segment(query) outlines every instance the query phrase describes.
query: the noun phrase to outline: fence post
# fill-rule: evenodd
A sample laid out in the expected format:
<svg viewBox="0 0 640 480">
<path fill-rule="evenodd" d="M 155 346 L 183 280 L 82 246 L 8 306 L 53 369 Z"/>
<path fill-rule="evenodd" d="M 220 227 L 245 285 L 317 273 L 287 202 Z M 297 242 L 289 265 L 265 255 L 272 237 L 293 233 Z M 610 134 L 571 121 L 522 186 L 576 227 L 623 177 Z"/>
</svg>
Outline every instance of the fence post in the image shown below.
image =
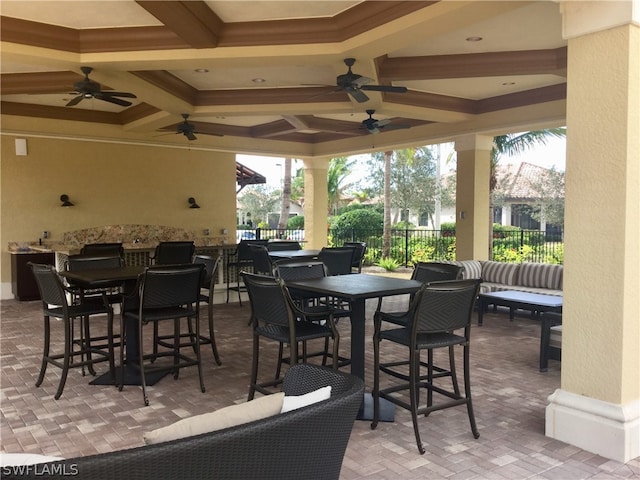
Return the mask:
<svg viewBox="0 0 640 480">
<path fill-rule="evenodd" d="M 404 266 L 406 267 L 408 266 L 409 244 L 409 232 L 408 228 L 405 228 L 405 259 Z"/>
<path fill-rule="evenodd" d="M 255 236 L 257 240 L 258 238 L 258 241 L 261 237 L 261 229 L 259 226 L 255 231 Z"/>
</svg>

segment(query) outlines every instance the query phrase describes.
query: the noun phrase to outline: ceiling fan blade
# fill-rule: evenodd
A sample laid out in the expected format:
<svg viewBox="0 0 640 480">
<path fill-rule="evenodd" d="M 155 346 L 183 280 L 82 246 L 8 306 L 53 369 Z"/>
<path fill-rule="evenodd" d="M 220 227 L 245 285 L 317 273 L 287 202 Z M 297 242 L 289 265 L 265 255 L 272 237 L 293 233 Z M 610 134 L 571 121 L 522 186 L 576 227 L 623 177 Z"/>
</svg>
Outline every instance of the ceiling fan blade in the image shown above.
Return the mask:
<svg viewBox="0 0 640 480">
<path fill-rule="evenodd" d="M 105 91 L 100 92 L 104 95 L 108 95 L 114 97 L 137 98 L 138 97 L 134 94 L 126 92 L 116 92 L 108 90 L 106 91 Z"/>
<path fill-rule="evenodd" d="M 403 129 L 408 129 L 412 127 L 408 125 L 396 124 L 398 125 L 390 124 L 389 125 L 383 126 L 380 128 L 384 128 L 385 131 Z"/>
<path fill-rule="evenodd" d="M 186 131 L 185 130 L 184 135 L 188 140 L 193 141 L 193 140 L 197 140 L 197 138 L 194 134 L 194 133 L 190 131 Z"/>
<path fill-rule="evenodd" d="M 66 106 L 68 107 L 77 105 L 84 97 L 82 94 L 75 97 L 71 100 L 64 106 Z"/>
<path fill-rule="evenodd" d="M 403 93 L 407 92 L 407 87 L 397 86 L 375 85 L 364 85 L 360 88 L 363 90 L 375 91 L 388 92 L 399 93 Z"/>
<path fill-rule="evenodd" d="M 346 89 L 347 93 L 353 97 L 358 103 L 362 103 L 366 102 L 370 99 L 369 98 L 365 93 L 358 89 Z"/>
<path fill-rule="evenodd" d="M 383 127 L 389 124 L 392 121 L 389 119 L 384 119 L 377 121 L 376 124 L 377 127 Z"/>
<path fill-rule="evenodd" d="M 131 102 L 119 99 L 120 98 L 113 97 L 103 92 L 94 95 L 94 97 L 100 100 L 122 106 L 131 106 L 132 104 Z"/>
</svg>

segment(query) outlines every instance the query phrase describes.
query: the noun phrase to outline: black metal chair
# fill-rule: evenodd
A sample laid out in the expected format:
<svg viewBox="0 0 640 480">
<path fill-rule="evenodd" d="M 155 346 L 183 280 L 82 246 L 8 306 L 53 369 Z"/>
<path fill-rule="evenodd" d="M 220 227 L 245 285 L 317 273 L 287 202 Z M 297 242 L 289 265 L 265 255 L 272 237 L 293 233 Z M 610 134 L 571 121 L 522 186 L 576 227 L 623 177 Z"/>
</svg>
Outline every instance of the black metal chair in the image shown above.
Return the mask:
<svg viewBox="0 0 640 480">
<path fill-rule="evenodd" d="M 278 362 L 283 356 L 283 348 L 285 344 L 289 346 L 289 354 L 290 364 L 306 363 L 307 359 L 304 355 L 299 356 L 298 351 L 299 343 L 316 339 L 333 338 L 333 358 L 338 358 L 339 334 L 335 327 L 332 313 L 329 309 L 312 313 L 301 310 L 292 299 L 283 280 L 272 277 L 253 274 L 243 272 L 244 282 L 247 287 L 251 306 L 251 315 L 253 334 L 253 349 L 252 370 L 249 391 L 248 400 L 253 400 L 256 391 L 265 394 L 273 393 L 270 388 L 278 385 L 283 381 L 278 374 L 273 380 L 258 382 L 259 358 L 260 347 L 259 342 L 261 337 L 278 342 L 279 346 Z M 322 325 L 313 321 L 322 319 L 326 320 L 326 324 Z M 337 370 L 337 363 L 333 362 L 333 368 Z"/>
<path fill-rule="evenodd" d="M 200 334 L 200 345 L 210 344 L 216 363 L 221 366 L 221 362 L 216 343 L 215 338 L 213 317 L 214 293 L 217 275 L 219 267 L 222 262 L 222 257 L 218 256 L 215 260 L 211 256 L 203 255 L 196 255 L 194 258 L 194 264 L 204 264 L 205 272 L 200 285 L 201 290 L 200 297 L 200 303 L 207 303 L 207 308 L 209 336 Z M 191 327 L 189 331 L 194 331 Z M 191 326 L 191 322 L 188 324 Z"/>
<path fill-rule="evenodd" d="M 375 429 L 379 421 L 381 397 L 411 412 L 417 446 L 422 455 L 425 451 L 420 438 L 417 418 L 419 414 L 428 416 L 431 412 L 460 405 L 466 405 L 474 439 L 479 437 L 472 406 L 469 369 L 469 358 L 471 319 L 481 280 L 474 280 L 458 280 L 425 284 L 415 296 L 411 306 L 412 318 L 409 326 L 383 330 L 380 315 L 374 315 L 374 386 L 373 390 L 374 408 L 374 418 L 370 428 Z M 435 384 L 431 363 L 427 367 L 427 374 L 424 378 L 420 373 L 420 351 L 427 350 L 431 354 L 433 350 L 440 348 L 449 348 L 457 345 L 463 346 L 464 394 L 460 393 L 455 374 L 454 357 L 450 357 L 452 364 L 450 368 L 454 385 L 453 392 Z M 383 340 L 408 348 L 408 358 L 403 362 L 404 370 L 399 370 L 400 362 L 381 363 L 381 344 Z M 380 389 L 380 375 L 381 371 L 403 382 Z M 441 395 L 448 400 L 441 403 L 433 404 L 433 392 Z M 426 405 L 420 405 L 420 389 L 427 389 Z M 398 393 L 408 391 L 409 403 Z"/>
<path fill-rule="evenodd" d="M 352 261 L 354 250 L 352 247 L 323 247 L 318 255 L 318 260 L 326 265 L 328 275 L 340 275 L 352 273 Z"/>
<path fill-rule="evenodd" d="M 65 263 L 65 270 L 70 271 L 83 271 L 97 269 L 110 269 L 121 268 L 124 264 L 123 257 L 112 252 L 110 254 L 104 253 L 69 255 Z M 110 305 L 122 304 L 123 287 L 117 287 L 102 289 L 85 289 L 69 283 L 67 290 L 71 293 L 72 303 L 89 303 L 94 302 L 101 306 L 105 298 Z M 119 346 L 120 335 L 118 334 L 92 336 L 90 330 L 90 322 L 84 322 L 83 339 L 95 348 L 102 349 L 107 348 L 106 342 L 110 340 L 114 342 L 114 348 Z M 93 376 L 95 373 L 91 364 L 89 364 L 88 369 Z M 88 355 L 89 361 L 91 357 L 89 350 Z M 104 249 L 105 253 L 109 249 Z"/>
<path fill-rule="evenodd" d="M 126 358 L 129 364 L 135 363 L 139 365 L 142 390 L 145 405 L 149 405 L 145 378 L 146 374 L 158 372 L 174 372 L 174 378 L 178 379 L 179 369 L 195 365 L 198 370 L 201 391 L 206 392 L 203 381 L 200 347 L 199 307 L 201 282 L 204 268 L 204 264 L 183 264 L 181 265 L 162 265 L 147 267 L 141 276 L 138 289 L 139 295 L 125 297 L 121 319 L 121 330 L 124 339 L 120 347 L 120 377 L 119 390 L 123 388 L 125 358 L 123 345 L 126 341 L 126 330 L 123 322 L 135 322 L 138 326 L 138 359 Z M 143 346 L 143 326 L 149 323 L 155 324 L 166 320 L 173 320 L 174 326 L 173 342 L 169 350 L 145 354 Z M 190 342 L 182 342 L 180 319 L 193 318 L 195 325 L 195 332 L 188 336 Z M 152 365 L 144 360 L 154 361 L 163 357 L 169 357 L 173 362 L 164 365 L 160 362 Z M 193 349 L 194 354 L 190 357 L 181 351 L 185 348 Z"/>
<path fill-rule="evenodd" d="M 268 251 L 279 251 L 296 250 L 300 250 L 301 246 L 299 242 L 295 241 L 273 241 L 267 243 L 266 246 Z"/>
<path fill-rule="evenodd" d="M 172 265 L 192 263 L 193 258 L 195 251 L 195 246 L 193 241 L 164 241 L 166 242 L 161 242 L 156 246 L 154 254 L 151 258 L 152 264 L 157 265 Z"/>
<path fill-rule="evenodd" d="M 226 303 L 229 303 L 229 291 L 237 291 L 239 304 L 242 306 L 241 292 L 246 291 L 246 287 L 240 284 L 241 276 L 240 272 L 243 270 L 248 271 L 252 270 L 253 266 L 253 257 L 250 249 L 250 245 L 266 245 L 269 240 L 241 240 L 238 244 L 235 250 L 227 253 L 225 257 L 226 294 Z M 235 274 L 236 286 L 231 285 Z"/>
<path fill-rule="evenodd" d="M 314 296 L 307 293 L 304 294 L 294 289 L 289 288 L 289 292 L 292 298 L 299 308 L 308 313 L 331 311 L 335 322 L 342 318 L 350 317 L 351 313 L 348 306 L 334 299 L 319 295 Z M 327 276 L 326 267 L 322 262 L 316 261 L 307 262 L 299 261 L 297 262 L 277 262 L 274 267 L 274 275 L 284 281 L 285 285 L 289 281 L 314 279 L 315 278 L 322 278 Z M 339 368 L 343 367 L 351 363 L 350 359 L 342 356 L 338 356 L 337 360 L 328 354 L 329 341 L 328 336 L 325 340 L 324 350 L 322 352 L 310 353 L 306 352 L 306 343 L 303 343 L 303 354 L 308 358 L 316 356 L 323 356 L 323 365 L 326 364 L 327 357 L 331 357 L 333 363 L 337 362 Z M 280 359 L 282 363 L 288 363 L 288 358 Z M 276 378 L 279 374 L 279 369 L 276 375 Z M 322 321 L 326 319 L 319 319 Z"/>
<path fill-rule="evenodd" d="M 442 281 L 457 280 L 462 279 L 463 267 L 451 264 L 435 262 L 420 262 L 416 264 L 412 273 L 411 279 L 426 283 Z M 388 322 L 397 325 L 405 326 L 409 324 L 411 320 L 411 311 L 393 312 L 387 312 L 381 311 L 382 303 L 382 299 L 380 297 L 376 311 L 382 321 Z"/>
<path fill-rule="evenodd" d="M 362 264 L 367 248 L 367 242 L 346 242 L 342 245 L 345 247 L 350 247 L 354 249 L 351 266 L 357 273 L 361 273 L 362 269 Z"/>
<path fill-rule="evenodd" d="M 91 255 L 118 256 L 124 259 L 124 248 L 122 242 L 112 243 L 96 243 L 86 244 L 81 248 L 80 254 L 85 255 Z"/>
<path fill-rule="evenodd" d="M 214 291 L 217 272 L 223 257 L 214 258 L 207 255 L 195 255 L 193 262 L 195 264 L 202 264 L 204 269 L 201 284 L 200 303 L 207 303 L 208 325 L 209 336 L 200 333 L 200 346 L 210 344 L 217 364 L 221 365 L 220 357 L 216 346 L 213 319 L 213 311 Z M 158 352 L 158 347 L 173 348 L 174 334 L 159 335 L 158 323 L 154 323 L 154 354 Z M 187 345 L 194 346 L 193 337 L 194 333 L 193 318 L 187 318 L 188 332 L 180 333 L 180 338 L 188 338 L 187 343 L 181 346 Z"/>
<path fill-rule="evenodd" d="M 250 245 L 249 248 L 251 253 L 253 264 L 253 272 L 257 274 L 273 276 L 273 264 L 269 255 L 269 252 L 266 246 L 260 245 Z"/>
<path fill-rule="evenodd" d="M 63 392 L 69 368 L 88 366 L 93 373 L 93 364 L 105 360 L 109 362 L 109 369 L 115 384 L 115 373 L 113 335 L 113 311 L 103 293 L 103 303 L 93 302 L 87 303 L 69 304 L 67 300 L 68 291 L 65 287 L 54 266 L 29 263 L 39 289 L 43 305 L 44 323 L 44 345 L 40 373 L 35 385 L 38 387 L 42 384 L 48 364 L 52 364 L 62 370 L 58 388 L 54 398 L 59 399 Z M 90 318 L 98 315 L 107 317 L 107 350 L 91 345 L 89 339 L 83 336 L 84 326 L 89 322 Z M 50 355 L 51 317 L 61 319 L 64 331 L 64 352 L 57 354 Z M 75 319 L 80 321 L 80 338 L 75 337 Z M 80 357 L 80 362 L 74 362 L 76 357 Z M 101 358 L 95 358 L 90 355 L 96 354 Z"/>
</svg>

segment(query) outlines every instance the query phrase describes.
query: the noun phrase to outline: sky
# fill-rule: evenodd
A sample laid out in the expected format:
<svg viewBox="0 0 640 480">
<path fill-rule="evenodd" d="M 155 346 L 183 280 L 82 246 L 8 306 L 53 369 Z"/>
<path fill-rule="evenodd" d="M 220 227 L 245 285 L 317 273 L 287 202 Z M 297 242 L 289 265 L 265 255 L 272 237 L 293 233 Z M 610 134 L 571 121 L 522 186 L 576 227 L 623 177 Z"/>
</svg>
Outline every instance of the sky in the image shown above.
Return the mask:
<svg viewBox="0 0 640 480">
<path fill-rule="evenodd" d="M 526 162 L 546 168 L 554 168 L 559 171 L 565 171 L 566 153 L 566 140 L 562 138 L 551 138 L 545 146 L 539 146 L 518 156 L 502 158 L 500 162 L 512 163 Z M 282 182 L 284 163 L 284 158 L 246 155 L 237 155 L 238 162 L 266 176 L 268 185 L 274 188 L 279 188 Z M 367 176 L 366 160 L 358 160 L 353 175 L 355 181 Z M 449 152 L 453 148 L 453 144 L 443 144 L 441 151 L 441 157 L 444 161 Z M 292 162 L 292 175 L 295 175 L 295 170 L 302 167 L 302 161 L 296 160 Z"/>
</svg>

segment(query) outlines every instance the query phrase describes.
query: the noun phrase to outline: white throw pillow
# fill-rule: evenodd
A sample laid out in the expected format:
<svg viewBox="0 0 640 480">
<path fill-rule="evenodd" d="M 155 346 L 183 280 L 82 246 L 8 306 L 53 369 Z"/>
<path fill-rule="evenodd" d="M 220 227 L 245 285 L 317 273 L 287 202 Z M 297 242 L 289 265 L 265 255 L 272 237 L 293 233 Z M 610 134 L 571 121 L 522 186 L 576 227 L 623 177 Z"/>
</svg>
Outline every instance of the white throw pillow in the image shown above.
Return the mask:
<svg viewBox="0 0 640 480">
<path fill-rule="evenodd" d="M 331 394 L 331 386 L 325 386 L 327 387 L 322 387 L 316 390 L 300 396 L 285 396 L 282 406 L 281 413 L 284 413 L 316 403 L 330 398 Z"/>
<path fill-rule="evenodd" d="M 214 412 L 194 416 L 183 419 L 172 424 L 143 434 L 145 444 L 155 444 L 215 431 L 247 423 L 279 414 L 283 403 L 284 393 L 280 392 L 274 394 L 263 396 L 248 402 L 223 408 Z"/>
<path fill-rule="evenodd" d="M 25 453 L 0 453 L 0 467 L 9 466 L 13 466 L 30 465 L 63 460 L 65 459 L 61 457 L 49 456 L 37 454 Z"/>
</svg>

